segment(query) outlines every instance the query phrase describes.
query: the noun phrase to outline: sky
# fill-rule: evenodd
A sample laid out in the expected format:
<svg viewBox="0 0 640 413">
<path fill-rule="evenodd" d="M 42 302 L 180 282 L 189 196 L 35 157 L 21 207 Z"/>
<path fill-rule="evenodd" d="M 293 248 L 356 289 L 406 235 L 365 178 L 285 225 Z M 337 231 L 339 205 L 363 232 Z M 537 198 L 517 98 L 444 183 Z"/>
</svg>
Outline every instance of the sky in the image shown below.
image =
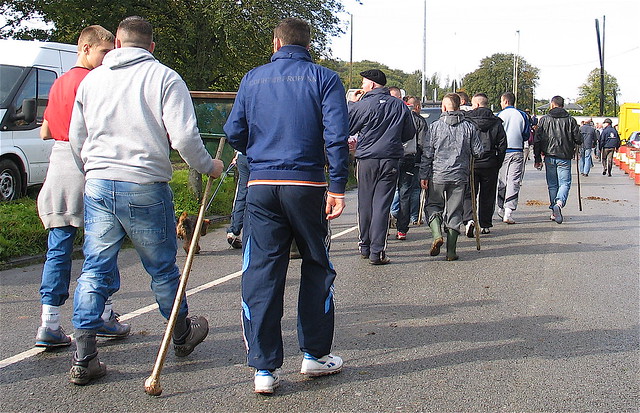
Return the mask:
<svg viewBox="0 0 640 413">
<path fill-rule="evenodd" d="M 599 19 L 601 35 L 604 15 L 605 19 L 605 71 L 616 78 L 620 89 L 617 103 L 640 102 L 640 35 L 638 30 L 640 11 L 640 0 L 540 0 L 529 2 L 518 0 L 460 0 L 454 1 L 416 0 L 359 0 L 342 0 L 346 12 L 340 16 L 344 23 L 345 34 L 332 39 L 331 47 L 333 58 L 350 61 L 350 12 L 353 17 L 353 61 L 369 60 L 382 63 L 391 68 L 410 72 L 423 69 L 423 53 L 424 7 L 426 2 L 426 76 L 438 73 L 442 81 L 458 79 L 478 68 L 482 59 L 497 53 L 517 53 L 527 62 L 540 70 L 538 84 L 535 91 L 536 99 L 549 99 L 558 94 L 573 103 L 579 96 L 579 87 L 585 83 L 590 72 L 599 67 L 599 62 L 595 20 Z"/>
</svg>

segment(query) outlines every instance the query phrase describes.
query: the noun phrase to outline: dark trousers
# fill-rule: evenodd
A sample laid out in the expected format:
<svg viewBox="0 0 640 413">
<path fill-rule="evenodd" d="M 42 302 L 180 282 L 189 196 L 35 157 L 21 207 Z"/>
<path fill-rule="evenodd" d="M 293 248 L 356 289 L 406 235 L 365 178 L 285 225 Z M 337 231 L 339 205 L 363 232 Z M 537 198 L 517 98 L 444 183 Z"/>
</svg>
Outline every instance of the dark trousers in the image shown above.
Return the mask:
<svg viewBox="0 0 640 413">
<path fill-rule="evenodd" d="M 601 157 L 602 155 L 603 172 L 608 172 L 608 174 L 611 174 L 611 171 L 614 163 L 613 160 L 613 156 L 616 150 L 615 148 L 603 148 Z"/>
<path fill-rule="evenodd" d="M 389 212 L 397 184 L 399 159 L 359 159 L 357 166 L 358 190 L 358 208 L 359 246 L 361 255 L 369 255 L 371 259 L 377 259 L 386 248 L 387 232 L 389 224 Z"/>
<path fill-rule="evenodd" d="M 398 185 L 399 201 L 399 208 L 397 216 L 397 228 L 398 232 L 407 233 L 409 229 L 409 225 L 411 216 L 411 199 L 414 179 L 416 175 L 415 158 L 414 156 L 401 159 L 399 165 Z"/>
<path fill-rule="evenodd" d="M 283 348 L 281 322 L 283 314 L 285 282 L 291 243 L 294 237 L 302 258 L 300 284 L 298 300 L 298 337 L 300 349 L 316 357 L 322 357 L 330 352 L 334 333 L 334 317 L 333 284 L 336 274 L 328 256 L 328 223 L 325 212 L 326 188 L 298 186 L 255 185 L 248 188 L 243 235 L 242 315 L 244 335 L 248 349 L 248 365 L 257 369 L 275 369 L 281 367 L 283 362 Z"/>
<path fill-rule="evenodd" d="M 429 181 L 428 192 L 428 200 L 425 207 L 429 224 L 435 217 L 439 217 L 444 223 L 447 228 L 460 232 L 460 226 L 463 220 L 464 206 L 463 208 L 465 190 L 467 185 L 463 183 L 455 183 L 439 184 Z M 446 209 L 446 216 L 443 215 Z"/>
<path fill-rule="evenodd" d="M 247 189 L 247 185 L 249 176 L 249 169 L 246 155 L 238 153 L 237 157 L 236 166 L 238 173 L 238 178 L 231 219 L 231 222 L 227 232 L 231 232 L 237 236 L 241 233 L 243 226 L 243 221 L 245 209 Z"/>
<path fill-rule="evenodd" d="M 475 185 L 475 189 L 478 201 L 477 205 L 478 223 L 480 228 L 488 228 L 492 227 L 492 218 L 495 208 L 499 168 L 476 168 L 474 171 Z M 465 194 L 463 224 L 472 219 L 472 208 L 471 189 L 468 184 Z"/>
</svg>

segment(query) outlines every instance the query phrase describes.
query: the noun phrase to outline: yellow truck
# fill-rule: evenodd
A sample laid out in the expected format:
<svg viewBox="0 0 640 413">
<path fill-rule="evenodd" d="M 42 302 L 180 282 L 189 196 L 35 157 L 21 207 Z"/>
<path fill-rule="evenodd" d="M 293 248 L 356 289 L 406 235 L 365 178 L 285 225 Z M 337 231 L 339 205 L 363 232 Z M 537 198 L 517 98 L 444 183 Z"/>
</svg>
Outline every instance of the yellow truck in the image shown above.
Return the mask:
<svg viewBox="0 0 640 413">
<path fill-rule="evenodd" d="M 625 103 L 620 106 L 619 115 L 618 131 L 623 145 L 626 144 L 633 132 L 640 131 L 640 103 Z"/>
</svg>

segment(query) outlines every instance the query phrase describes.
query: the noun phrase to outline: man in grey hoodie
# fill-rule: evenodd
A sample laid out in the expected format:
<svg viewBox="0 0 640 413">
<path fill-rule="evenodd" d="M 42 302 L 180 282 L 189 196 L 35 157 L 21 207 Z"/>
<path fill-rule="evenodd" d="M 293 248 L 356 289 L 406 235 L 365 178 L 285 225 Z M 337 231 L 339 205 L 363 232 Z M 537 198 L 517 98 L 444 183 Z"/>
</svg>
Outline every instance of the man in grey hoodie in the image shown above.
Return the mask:
<svg viewBox="0 0 640 413">
<path fill-rule="evenodd" d="M 173 196 L 168 183 L 172 176 L 172 168 L 169 158 L 170 147 L 176 150 L 191 167 L 214 178 L 222 174 L 222 161 L 212 159 L 206 150 L 200 137 L 190 96 L 185 83 L 176 72 L 158 62 L 151 54 L 155 47 L 151 24 L 140 17 L 134 16 L 124 19 L 119 25 L 116 36 L 116 49 L 106 55 L 102 66 L 89 73 L 78 87 L 70 127 L 69 138 L 74 158 L 85 174 L 85 237 L 83 249 L 85 260 L 75 293 L 73 322 L 77 347 L 70 373 L 70 381 L 81 386 L 106 374 L 106 367 L 97 358 L 96 332 L 102 325 L 101 315 L 107 298 L 119 289 L 120 282 L 117 270 L 117 256 L 126 235 L 131 239 L 145 268 L 152 278 L 151 285 L 161 313 L 165 318 L 169 318 L 178 287 L 180 276 L 176 261 L 177 245 Z M 173 334 L 174 353 L 182 357 L 188 355 L 208 335 L 208 323 L 204 317 L 188 316 L 187 301 L 183 299 Z"/>
<path fill-rule="evenodd" d="M 446 261 L 457 260 L 456 246 L 463 215 L 463 205 L 465 189 L 469 180 L 471 156 L 478 158 L 483 154 L 483 147 L 478 128 L 470 121 L 465 118 L 465 114 L 459 110 L 460 104 L 460 98 L 457 94 L 449 93 L 442 100 L 442 113 L 439 119 L 430 125 L 423 147 L 420 170 L 421 188 L 428 190 L 426 210 L 429 225 L 433 235 L 433 240 L 430 252 L 431 257 L 439 255 L 441 246 L 444 242 L 441 228 L 443 212 L 446 208 L 447 246 Z"/>
</svg>

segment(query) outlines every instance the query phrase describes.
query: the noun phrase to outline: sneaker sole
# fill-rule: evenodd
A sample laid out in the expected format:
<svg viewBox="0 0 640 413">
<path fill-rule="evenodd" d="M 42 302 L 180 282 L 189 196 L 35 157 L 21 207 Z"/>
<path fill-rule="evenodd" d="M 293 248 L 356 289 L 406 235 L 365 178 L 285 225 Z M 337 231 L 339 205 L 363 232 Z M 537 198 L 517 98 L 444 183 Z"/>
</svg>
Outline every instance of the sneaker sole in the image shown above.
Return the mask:
<svg viewBox="0 0 640 413">
<path fill-rule="evenodd" d="M 325 370 L 317 371 L 301 371 L 300 374 L 303 375 L 310 377 L 318 377 L 332 375 L 340 373 L 342 370 L 342 365 L 340 368 L 333 370 L 329 371 Z"/>
<path fill-rule="evenodd" d="M 430 250 L 430 256 L 436 256 L 440 254 L 441 247 L 444 243 L 444 239 L 443 238 L 439 238 L 435 240 L 434 241 Z"/>
<path fill-rule="evenodd" d="M 105 332 L 96 332 L 96 337 L 108 338 L 117 339 L 123 339 L 129 336 L 130 332 L 125 333 L 127 334 L 117 334 Z"/>
<path fill-rule="evenodd" d="M 554 219 L 556 223 L 561 224 L 563 221 L 563 217 L 561 211 L 561 209 L 556 205 L 554 205 L 553 208 L 553 214 L 554 212 L 555 219 Z"/>
<path fill-rule="evenodd" d="M 70 382 L 76 385 L 85 385 L 90 383 L 91 381 L 105 376 L 107 372 L 106 366 L 104 366 L 104 369 L 96 375 L 89 377 L 70 377 Z M 72 372 L 73 370 L 75 368 L 72 368 Z"/>
<path fill-rule="evenodd" d="M 40 341 L 35 342 L 35 347 L 51 348 L 66 347 L 71 345 L 71 341 L 62 343 L 52 343 Z"/>
<path fill-rule="evenodd" d="M 254 388 L 254 393 L 261 394 L 272 394 L 276 391 L 274 390 L 279 387 L 280 383 L 281 382 L 275 382 L 273 386 L 266 388 L 268 387 L 262 388 Z"/>
</svg>

